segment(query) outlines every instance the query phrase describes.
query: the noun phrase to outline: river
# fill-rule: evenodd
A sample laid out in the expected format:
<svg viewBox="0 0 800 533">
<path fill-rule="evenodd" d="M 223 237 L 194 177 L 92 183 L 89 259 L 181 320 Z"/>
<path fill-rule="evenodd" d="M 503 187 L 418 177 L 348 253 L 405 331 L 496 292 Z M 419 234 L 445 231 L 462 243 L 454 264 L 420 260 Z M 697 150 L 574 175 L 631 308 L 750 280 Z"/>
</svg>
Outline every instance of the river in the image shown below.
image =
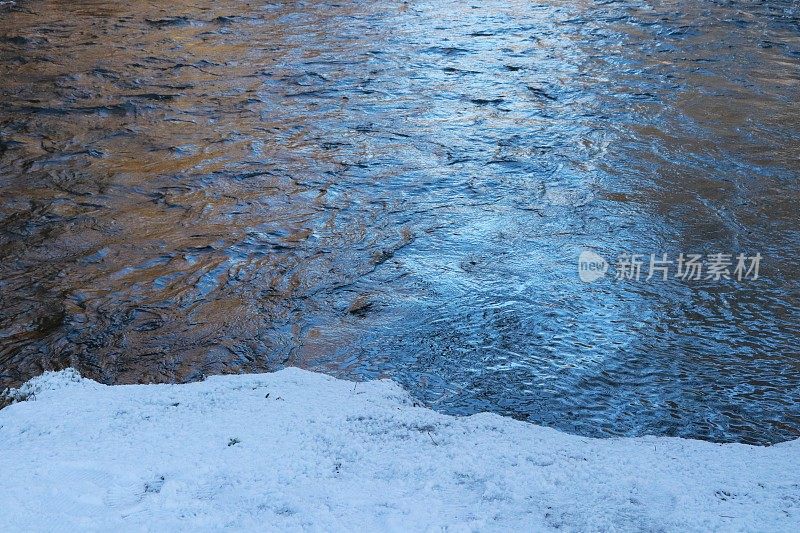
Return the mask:
<svg viewBox="0 0 800 533">
<path fill-rule="evenodd" d="M 30 1 L 3 2 L 0 15 L 0 390 L 47 370 L 70 366 L 103 383 L 186 382 L 212 374 L 269 371 L 289 364 L 354 379 L 394 378 L 422 403 L 451 414 L 493 411 L 587 436 L 675 435 L 722 442 L 773 443 L 800 436 L 800 8 L 798 1 L 387 1 Z M 681 254 L 730 254 L 730 278 L 615 279 L 623 253 L 674 260 Z M 588 249 L 609 261 L 609 273 L 590 284 L 578 278 L 578 256 Z M 761 258 L 758 276 L 734 276 L 737 254 Z"/>
</svg>

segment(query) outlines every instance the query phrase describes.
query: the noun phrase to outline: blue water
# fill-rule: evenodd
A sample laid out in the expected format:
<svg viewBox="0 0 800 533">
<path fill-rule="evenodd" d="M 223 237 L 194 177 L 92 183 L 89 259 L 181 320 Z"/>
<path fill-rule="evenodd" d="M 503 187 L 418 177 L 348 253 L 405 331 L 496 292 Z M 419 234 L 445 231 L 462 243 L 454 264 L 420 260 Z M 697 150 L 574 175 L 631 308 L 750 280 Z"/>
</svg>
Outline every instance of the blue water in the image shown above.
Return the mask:
<svg viewBox="0 0 800 533">
<path fill-rule="evenodd" d="M 351 378 L 393 377 L 432 408 L 463 414 L 489 410 L 588 436 L 656 434 L 764 444 L 800 437 L 800 290 L 798 273 L 800 184 L 800 10 L 796 2 L 507 2 L 387 1 L 259 3 L 196 0 L 126 6 L 106 1 L 66 5 L 49 0 L 31 0 L 3 13 L 0 26 L 2 168 L 0 179 L 0 385 L 14 385 L 45 369 L 71 366 L 103 382 L 190 381 L 212 373 L 257 372 L 292 364 Z M 676 257 L 681 253 L 762 255 L 758 280 L 614 280 L 616 257 L 625 253 Z M 590 249 L 612 263 L 606 276 L 590 284 L 578 280 L 578 255 Z"/>
</svg>

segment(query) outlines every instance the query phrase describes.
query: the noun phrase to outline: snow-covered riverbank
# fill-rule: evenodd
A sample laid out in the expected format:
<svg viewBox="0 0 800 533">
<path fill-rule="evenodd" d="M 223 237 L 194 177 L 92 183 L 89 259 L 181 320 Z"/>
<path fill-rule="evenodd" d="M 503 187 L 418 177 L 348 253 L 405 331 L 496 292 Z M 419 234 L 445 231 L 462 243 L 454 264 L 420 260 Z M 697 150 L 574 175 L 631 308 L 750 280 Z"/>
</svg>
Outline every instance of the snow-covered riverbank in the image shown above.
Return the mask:
<svg viewBox="0 0 800 533">
<path fill-rule="evenodd" d="M 239 530 L 421 530 L 453 525 L 457 530 L 699 530 L 792 531 L 800 526 L 800 440 L 765 448 L 663 438 L 594 440 L 489 414 L 456 418 L 418 407 L 392 382 L 351 383 L 294 368 L 272 374 L 213 377 L 204 382 L 184 385 L 102 386 L 70 371 L 47 374 L 26 384 L 22 392 L 30 398 L 0 411 L 0 531 L 115 529 L 124 530 L 206 530 L 230 527 Z"/>
</svg>

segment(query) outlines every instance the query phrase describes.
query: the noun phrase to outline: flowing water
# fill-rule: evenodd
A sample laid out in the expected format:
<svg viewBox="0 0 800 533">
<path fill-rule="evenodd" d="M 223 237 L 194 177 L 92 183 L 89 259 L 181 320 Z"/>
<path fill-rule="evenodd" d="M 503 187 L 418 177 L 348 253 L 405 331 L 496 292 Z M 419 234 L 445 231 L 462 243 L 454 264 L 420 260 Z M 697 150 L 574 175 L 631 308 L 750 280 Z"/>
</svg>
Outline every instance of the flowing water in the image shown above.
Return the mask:
<svg viewBox="0 0 800 533">
<path fill-rule="evenodd" d="M 293 365 L 351 378 L 393 377 L 425 404 L 449 413 L 493 411 L 589 436 L 657 434 L 767 444 L 800 436 L 800 7 L 797 1 L 426 1 L 370 0 L 269 2 L 232 0 L 109 1 L 21 0 L 0 5 L 0 387 L 13 386 L 45 370 L 72 366 L 103 383 L 184 382 L 219 373 L 258 372 Z M 578 280 L 577 260 L 582 250 L 593 250 L 613 263 L 619 254 L 761 253 L 759 279 L 618 280 L 610 273 L 592 284 Z"/>
</svg>

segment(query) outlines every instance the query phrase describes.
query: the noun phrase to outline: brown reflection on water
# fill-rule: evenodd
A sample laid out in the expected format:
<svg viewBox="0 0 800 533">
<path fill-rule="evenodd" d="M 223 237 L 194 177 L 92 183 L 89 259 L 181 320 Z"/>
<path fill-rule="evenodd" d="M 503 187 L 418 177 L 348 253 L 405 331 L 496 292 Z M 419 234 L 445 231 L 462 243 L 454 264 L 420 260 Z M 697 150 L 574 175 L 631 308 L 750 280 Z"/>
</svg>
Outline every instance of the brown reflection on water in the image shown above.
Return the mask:
<svg viewBox="0 0 800 533">
<path fill-rule="evenodd" d="M 186 380 L 211 372 L 266 369 L 287 356 L 288 343 L 263 331 L 290 326 L 293 301 L 325 286 L 345 283 L 369 265 L 369 253 L 353 253 L 346 272 L 330 265 L 331 249 L 360 245 L 366 238 L 365 222 L 354 216 L 339 230 L 335 211 L 326 209 L 327 186 L 340 163 L 333 149 L 315 142 L 325 131 L 308 124 L 314 105 L 298 97 L 316 85 L 345 75 L 336 65 L 323 74 L 295 70 L 295 60 L 328 53 L 323 26 L 340 24 L 362 5 L 335 9 L 306 6 L 298 13 L 290 6 L 242 7 L 241 3 L 136 3 L 131 6 L 34 2 L 4 15 L 5 38 L 3 61 L 4 130 L 6 154 L 3 181 L 4 251 L 3 286 L 5 379 L 14 382 L 52 366 L 74 365 L 106 381 Z M 359 53 L 356 34 L 333 36 L 342 62 Z M 347 111 L 347 96 L 341 96 L 323 113 L 330 119 Z M 282 110 L 292 98 L 300 99 L 295 113 Z M 394 247 L 404 238 L 385 236 L 385 246 Z M 304 244 L 317 232 L 313 248 Z"/>
</svg>

